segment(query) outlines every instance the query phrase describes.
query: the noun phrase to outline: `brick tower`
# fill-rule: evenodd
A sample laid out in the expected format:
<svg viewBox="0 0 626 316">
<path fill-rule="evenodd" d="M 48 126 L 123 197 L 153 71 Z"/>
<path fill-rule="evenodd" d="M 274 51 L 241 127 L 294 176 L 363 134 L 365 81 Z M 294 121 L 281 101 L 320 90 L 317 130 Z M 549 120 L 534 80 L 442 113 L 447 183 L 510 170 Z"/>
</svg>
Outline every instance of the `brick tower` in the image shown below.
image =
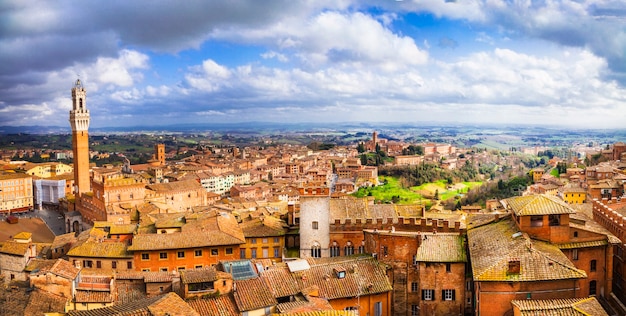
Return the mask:
<svg viewBox="0 0 626 316">
<path fill-rule="evenodd" d="M 159 161 L 160 165 L 164 166 L 166 161 L 165 154 L 165 144 L 161 143 L 154 145 L 155 155 L 155 159 Z"/>
<path fill-rule="evenodd" d="M 89 159 L 89 149 L 88 130 L 90 119 L 89 111 L 86 107 L 86 92 L 79 78 L 71 90 L 72 94 L 72 109 L 70 113 L 69 121 L 72 129 L 72 141 L 74 165 L 74 181 L 75 185 L 74 192 L 77 196 L 82 193 L 91 191 L 90 186 Z"/>
</svg>

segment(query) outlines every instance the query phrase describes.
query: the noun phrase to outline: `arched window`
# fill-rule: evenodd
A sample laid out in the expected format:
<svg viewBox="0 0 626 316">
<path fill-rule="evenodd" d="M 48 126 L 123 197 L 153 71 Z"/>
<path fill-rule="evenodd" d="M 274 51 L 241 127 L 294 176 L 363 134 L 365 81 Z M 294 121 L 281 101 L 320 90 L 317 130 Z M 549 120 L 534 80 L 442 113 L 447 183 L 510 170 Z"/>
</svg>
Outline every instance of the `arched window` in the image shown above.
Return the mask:
<svg viewBox="0 0 626 316">
<path fill-rule="evenodd" d="M 337 242 L 335 241 L 333 241 L 332 245 L 330 248 L 330 255 L 331 257 L 335 257 L 340 256 L 340 248 Z"/>
<path fill-rule="evenodd" d="M 358 253 L 360 254 L 364 254 L 365 252 L 365 244 L 364 239 L 361 243 L 361 244 L 358 248 Z"/>
<path fill-rule="evenodd" d="M 595 280 L 591 280 L 589 284 L 589 296 L 594 295 L 596 295 L 596 290 L 597 284 Z"/>
<path fill-rule="evenodd" d="M 320 258 L 321 256 L 321 248 L 319 244 L 316 243 L 312 246 L 311 251 L 311 257 L 316 258 Z"/>
<path fill-rule="evenodd" d="M 354 254 L 354 246 L 349 240 L 346 244 L 346 246 L 344 248 L 344 255 L 349 256 Z"/>
</svg>

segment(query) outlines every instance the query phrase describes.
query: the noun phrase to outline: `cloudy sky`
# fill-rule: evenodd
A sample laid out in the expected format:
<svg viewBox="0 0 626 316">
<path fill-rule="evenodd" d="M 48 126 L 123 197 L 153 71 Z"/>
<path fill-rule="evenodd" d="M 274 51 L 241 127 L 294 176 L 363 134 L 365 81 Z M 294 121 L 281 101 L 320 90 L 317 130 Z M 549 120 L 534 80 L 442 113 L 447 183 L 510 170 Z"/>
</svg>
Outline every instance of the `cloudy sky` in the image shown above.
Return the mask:
<svg viewBox="0 0 626 316">
<path fill-rule="evenodd" d="M 588 128 L 625 127 L 626 118 L 626 5 L 623 1 L 493 0 L 329 0 L 295 1 L 291 0 L 149 1 L 62 1 L 9 0 L 0 2 L 0 125 L 67 125 L 71 103 L 71 88 L 78 77 L 86 87 L 92 127 L 227 122 L 429 122 L 525 124 L 530 123 Z"/>
</svg>

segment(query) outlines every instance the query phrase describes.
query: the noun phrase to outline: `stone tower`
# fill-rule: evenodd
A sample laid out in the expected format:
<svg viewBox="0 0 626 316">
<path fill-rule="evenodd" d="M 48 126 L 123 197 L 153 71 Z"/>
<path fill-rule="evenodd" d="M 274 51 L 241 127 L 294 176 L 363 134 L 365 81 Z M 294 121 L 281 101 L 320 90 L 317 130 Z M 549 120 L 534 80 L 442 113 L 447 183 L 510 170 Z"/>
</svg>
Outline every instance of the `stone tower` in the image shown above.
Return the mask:
<svg viewBox="0 0 626 316">
<path fill-rule="evenodd" d="M 300 258 L 317 257 L 329 257 L 330 231 L 329 213 L 330 209 L 330 195 L 328 187 L 322 186 L 306 186 L 300 188 L 300 223 L 299 227 L 300 235 Z"/>
<path fill-rule="evenodd" d="M 70 113 L 69 121 L 72 129 L 72 141 L 74 164 L 74 181 L 75 185 L 74 192 L 77 196 L 82 193 L 91 191 L 90 186 L 89 159 L 89 149 L 88 130 L 90 119 L 89 111 L 86 107 L 86 92 L 79 78 L 71 90 L 72 96 L 72 109 Z"/>
<path fill-rule="evenodd" d="M 158 160 L 161 166 L 164 166 L 166 161 L 165 154 L 165 144 L 161 143 L 157 144 L 156 144 L 154 149 L 155 151 L 155 159 Z"/>
</svg>

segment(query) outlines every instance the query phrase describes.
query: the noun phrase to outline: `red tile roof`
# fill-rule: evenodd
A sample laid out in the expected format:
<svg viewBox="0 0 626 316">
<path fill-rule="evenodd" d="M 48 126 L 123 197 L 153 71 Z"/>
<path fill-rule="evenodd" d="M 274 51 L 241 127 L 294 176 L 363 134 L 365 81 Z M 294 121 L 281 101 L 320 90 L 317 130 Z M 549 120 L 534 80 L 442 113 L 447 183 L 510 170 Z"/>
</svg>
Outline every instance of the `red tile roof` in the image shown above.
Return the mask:
<svg viewBox="0 0 626 316">
<path fill-rule="evenodd" d="M 241 280 L 235 281 L 233 295 L 238 309 L 243 312 L 247 311 L 251 311 L 267 307 L 274 306 L 278 303 L 271 293 L 265 282 L 259 278 L 252 278 L 254 279 Z"/>
</svg>

